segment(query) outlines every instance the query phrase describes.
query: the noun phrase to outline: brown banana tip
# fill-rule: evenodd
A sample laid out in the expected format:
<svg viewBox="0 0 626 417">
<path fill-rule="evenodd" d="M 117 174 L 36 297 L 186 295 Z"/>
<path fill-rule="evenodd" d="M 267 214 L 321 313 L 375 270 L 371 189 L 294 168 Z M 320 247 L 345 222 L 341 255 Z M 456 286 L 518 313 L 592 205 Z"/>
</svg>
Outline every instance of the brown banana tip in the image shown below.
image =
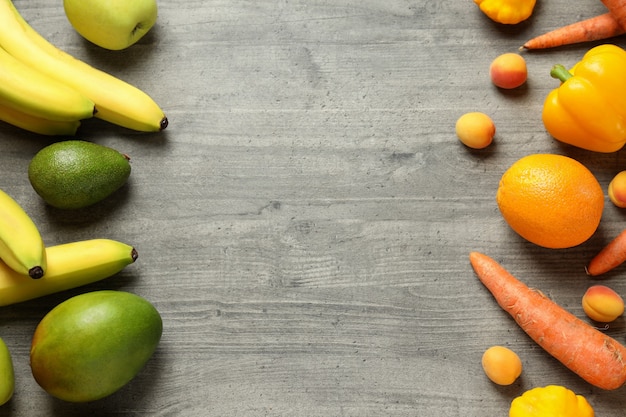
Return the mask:
<svg viewBox="0 0 626 417">
<path fill-rule="evenodd" d="M 35 266 L 28 271 L 28 275 L 33 279 L 39 279 L 43 277 L 44 275 L 44 269 L 40 266 Z"/>
<path fill-rule="evenodd" d="M 169 124 L 168 120 L 166 116 L 163 116 L 163 117 L 160 122 L 160 124 L 159 126 L 161 131 L 167 128 L 168 124 Z"/>
<path fill-rule="evenodd" d="M 95 116 L 98 111 L 97 107 L 94 105 L 93 111 L 92 114 L 93 115 Z"/>
<path fill-rule="evenodd" d="M 138 253 L 136 249 L 134 248 L 132 248 L 131 253 L 132 262 L 134 262 L 136 261 L 138 257 Z"/>
</svg>

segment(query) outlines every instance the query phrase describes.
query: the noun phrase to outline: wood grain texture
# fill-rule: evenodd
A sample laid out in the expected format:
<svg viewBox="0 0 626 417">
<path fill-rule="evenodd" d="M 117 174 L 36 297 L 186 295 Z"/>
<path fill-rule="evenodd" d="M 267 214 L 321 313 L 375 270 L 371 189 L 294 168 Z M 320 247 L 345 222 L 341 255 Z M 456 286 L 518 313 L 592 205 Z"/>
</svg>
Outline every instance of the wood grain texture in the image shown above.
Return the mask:
<svg viewBox="0 0 626 417">
<path fill-rule="evenodd" d="M 116 53 L 101 50 L 81 39 L 68 24 L 60 1 L 14 0 L 17 7 L 38 31 L 64 50 L 145 90 L 165 109 L 171 124 L 162 134 L 136 134 L 96 120 L 85 121 L 78 137 L 116 148 L 131 156 L 131 181 L 113 197 L 86 211 L 66 212 L 46 207 L 31 188 L 25 171 L 35 152 L 54 140 L 0 125 L 0 187 L 15 197 L 34 218 L 48 245 L 92 237 L 111 237 L 136 245 L 140 259 L 117 276 L 94 285 L 0 309 L 0 333 L 13 353 L 17 377 L 14 399 L 0 410 L 0 416 L 129 416 L 238 417 L 397 416 L 476 417 L 506 415 L 511 399 L 536 385 L 562 384 L 587 397 L 599 416 L 623 416 L 623 389 L 609 393 L 593 389 L 538 348 L 496 304 L 474 276 L 467 256 L 474 249 L 495 258 L 513 273 L 583 318 L 580 298 L 591 281 L 583 274 L 586 261 L 625 226 L 624 212 L 607 203 L 600 230 L 583 246 L 559 251 L 541 249 L 519 239 L 502 220 L 494 200 L 501 173 L 518 158 L 533 152 L 565 153 L 588 165 L 605 189 L 612 176 L 626 167 L 623 152 L 607 155 L 593 154 L 558 144 L 548 136 L 541 122 L 542 99 L 556 86 L 548 71 L 555 62 L 573 65 L 591 45 L 580 45 L 544 52 L 525 53 L 530 74 L 528 84 L 515 91 L 499 91 L 489 83 L 488 65 L 498 54 L 514 51 L 529 38 L 559 26 L 604 12 L 602 3 L 594 0 L 538 2 L 533 18 L 515 27 L 497 25 L 487 19 L 471 1 L 359 0 L 160 1 L 158 25 L 136 46 Z M 69 404 L 51 398 L 37 386 L 30 373 L 27 354 L 33 329 L 47 311 L 73 294 L 104 288 L 132 291 L 154 302 L 164 318 L 164 335 L 157 352 L 137 378 L 113 396 L 90 404 Z M 510 387 L 498 387 L 487 381 L 480 366 L 482 351 L 497 343 L 513 348 L 524 361 L 524 376 Z M 483 151 L 470 151 L 456 140 L 453 124 L 462 113 L 478 110 L 492 115 L 497 127 L 495 143 Z M 622 268 L 607 276 L 607 285 L 626 295 Z M 608 332 L 625 343 L 624 321 L 619 319 Z"/>
</svg>

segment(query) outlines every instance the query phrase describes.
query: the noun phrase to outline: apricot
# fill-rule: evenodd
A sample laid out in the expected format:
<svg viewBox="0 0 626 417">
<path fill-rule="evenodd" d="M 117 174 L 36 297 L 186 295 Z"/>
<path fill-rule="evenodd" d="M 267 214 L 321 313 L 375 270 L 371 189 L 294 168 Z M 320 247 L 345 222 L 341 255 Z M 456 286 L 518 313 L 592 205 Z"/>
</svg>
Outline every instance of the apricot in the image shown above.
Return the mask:
<svg viewBox="0 0 626 417">
<path fill-rule="evenodd" d="M 510 349 L 503 346 L 492 346 L 483 353 L 482 360 L 482 366 L 485 373 L 491 381 L 499 385 L 511 385 L 521 375 L 522 369 L 522 363 L 518 355 Z"/>
<path fill-rule="evenodd" d="M 456 133 L 460 141 L 467 146 L 474 149 L 483 149 L 491 144 L 496 131 L 495 124 L 489 116 L 480 112 L 470 112 L 465 114 L 464 114 L 457 120 L 455 128 L 456 129 Z"/>
<path fill-rule="evenodd" d="M 611 289 L 603 285 L 595 285 L 588 288 L 582 298 L 582 306 L 584 311 L 588 317 L 595 321 L 605 323 L 611 322 L 624 313 L 624 302 L 621 296 Z"/>
<path fill-rule="evenodd" d="M 626 208 L 626 171 L 621 171 L 613 178 L 609 184 L 608 189 L 608 194 L 609 198 L 615 206 L 622 208 Z"/>
<path fill-rule="evenodd" d="M 527 68 L 525 59 L 521 55 L 514 53 L 505 53 L 495 58 L 492 62 L 489 68 L 489 72 L 491 80 L 495 86 L 505 89 L 514 89 L 524 84 L 527 79 Z"/>
</svg>

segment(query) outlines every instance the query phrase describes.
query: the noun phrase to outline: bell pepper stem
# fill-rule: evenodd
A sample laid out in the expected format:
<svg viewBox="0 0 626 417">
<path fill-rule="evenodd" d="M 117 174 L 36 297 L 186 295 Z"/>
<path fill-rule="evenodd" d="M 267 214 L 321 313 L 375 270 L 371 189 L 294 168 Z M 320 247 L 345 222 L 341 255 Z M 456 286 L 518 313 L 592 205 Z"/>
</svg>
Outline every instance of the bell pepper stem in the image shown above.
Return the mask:
<svg viewBox="0 0 626 417">
<path fill-rule="evenodd" d="M 573 76 L 564 66 L 560 64 L 555 64 L 552 68 L 550 72 L 551 77 L 558 79 L 562 82 L 566 81 Z"/>
</svg>

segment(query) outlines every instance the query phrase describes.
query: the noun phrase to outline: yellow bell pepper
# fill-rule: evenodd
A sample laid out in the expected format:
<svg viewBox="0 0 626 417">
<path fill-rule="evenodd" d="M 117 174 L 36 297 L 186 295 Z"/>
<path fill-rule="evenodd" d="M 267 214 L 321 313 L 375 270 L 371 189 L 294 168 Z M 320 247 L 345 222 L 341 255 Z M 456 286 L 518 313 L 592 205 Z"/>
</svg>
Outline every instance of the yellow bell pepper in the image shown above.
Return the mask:
<svg viewBox="0 0 626 417">
<path fill-rule="evenodd" d="M 495 22 L 506 24 L 517 24 L 527 19 L 531 16 L 535 6 L 536 0 L 474 0 L 475 4 L 477 4 L 482 12 Z"/>
<path fill-rule="evenodd" d="M 537 387 L 527 391 L 512 401 L 509 413 L 509 417 L 594 417 L 594 411 L 585 398 L 564 387 L 556 385 L 549 385 L 544 387 Z"/>
<path fill-rule="evenodd" d="M 568 71 L 561 65 L 554 65 L 550 74 L 562 82 L 560 87 L 550 92 L 545 100 L 542 115 L 544 126 L 553 137 L 562 142 L 588 150 L 607 153 L 614 152 L 622 148 L 626 142 L 626 51 L 614 45 L 606 45 L 594 47 L 586 53 L 581 61 Z"/>
</svg>

